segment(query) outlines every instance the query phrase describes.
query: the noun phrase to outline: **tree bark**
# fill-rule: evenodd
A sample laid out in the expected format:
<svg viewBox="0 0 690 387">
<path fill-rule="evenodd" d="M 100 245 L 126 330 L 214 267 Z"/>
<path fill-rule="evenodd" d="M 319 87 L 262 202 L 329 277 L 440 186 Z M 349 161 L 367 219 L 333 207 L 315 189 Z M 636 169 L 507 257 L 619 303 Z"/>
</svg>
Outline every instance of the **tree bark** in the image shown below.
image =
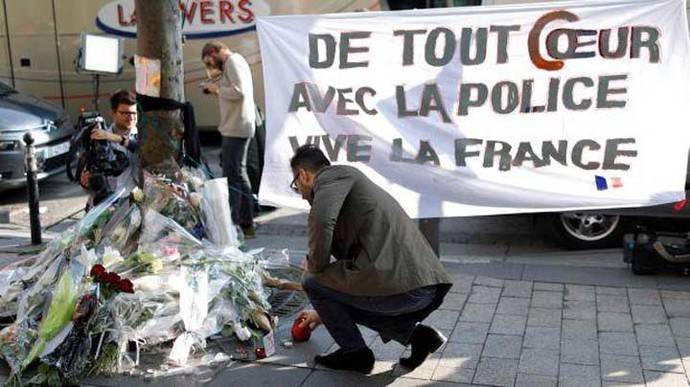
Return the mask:
<svg viewBox="0 0 690 387">
<path fill-rule="evenodd" d="M 160 97 L 184 103 L 184 81 L 182 36 L 179 4 L 179 0 L 135 0 L 135 6 L 137 18 L 137 54 L 142 57 L 161 60 Z M 169 111 L 161 110 L 145 111 L 140 118 L 140 158 L 142 168 L 147 166 L 156 164 L 175 156 L 184 130 L 180 110 Z"/>
</svg>

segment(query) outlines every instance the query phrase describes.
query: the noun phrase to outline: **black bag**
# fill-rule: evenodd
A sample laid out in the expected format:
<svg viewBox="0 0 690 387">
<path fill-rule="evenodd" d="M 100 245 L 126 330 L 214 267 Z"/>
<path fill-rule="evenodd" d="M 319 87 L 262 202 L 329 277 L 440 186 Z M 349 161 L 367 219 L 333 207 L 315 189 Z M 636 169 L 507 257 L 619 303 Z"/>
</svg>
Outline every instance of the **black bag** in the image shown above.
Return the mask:
<svg viewBox="0 0 690 387">
<path fill-rule="evenodd" d="M 636 227 L 635 232 L 624 235 L 623 248 L 623 260 L 631 265 L 632 272 L 637 275 L 653 274 L 659 271 L 668 270 L 681 272 L 686 275 L 690 273 L 690 237 L 689 233 L 669 232 L 658 232 L 640 227 Z"/>
</svg>

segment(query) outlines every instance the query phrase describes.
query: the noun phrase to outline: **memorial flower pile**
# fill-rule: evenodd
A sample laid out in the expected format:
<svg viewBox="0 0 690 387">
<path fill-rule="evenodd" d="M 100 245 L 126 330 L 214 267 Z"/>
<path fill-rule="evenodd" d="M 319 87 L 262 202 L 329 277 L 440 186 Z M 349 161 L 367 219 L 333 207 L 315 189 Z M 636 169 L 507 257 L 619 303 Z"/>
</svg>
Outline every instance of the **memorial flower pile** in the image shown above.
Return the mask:
<svg viewBox="0 0 690 387">
<path fill-rule="evenodd" d="M 195 351 L 203 350 L 207 338 L 222 331 L 234 332 L 241 341 L 274 329 L 275 320 L 269 313 L 270 307 L 262 282 L 264 267 L 257 257 L 240 251 L 236 227 L 231 223 L 226 179 L 206 180 L 199 170 L 181 168 L 170 162 L 144 172 L 144 189 L 121 189 L 103 203 L 89 211 L 81 221 L 50 243 L 40 255 L 16 262 L 0 270 L 0 317 L 13 320 L 0 331 L 0 355 L 10 366 L 13 380 L 21 383 L 54 384 L 76 383 L 86 375 L 132 371 L 138 366 L 140 352 L 168 343 L 173 343 L 167 362 L 174 365 L 184 365 Z"/>
</svg>

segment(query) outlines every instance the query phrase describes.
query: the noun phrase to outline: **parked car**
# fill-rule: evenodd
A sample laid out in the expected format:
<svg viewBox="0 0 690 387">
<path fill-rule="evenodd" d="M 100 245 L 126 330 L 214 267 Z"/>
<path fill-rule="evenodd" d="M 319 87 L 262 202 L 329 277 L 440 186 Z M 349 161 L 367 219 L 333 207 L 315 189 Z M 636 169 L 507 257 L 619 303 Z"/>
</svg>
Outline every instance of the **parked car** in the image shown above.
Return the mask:
<svg viewBox="0 0 690 387">
<path fill-rule="evenodd" d="M 688 221 L 690 217 L 690 204 L 674 209 L 675 202 L 662 205 L 634 208 L 557 213 L 539 215 L 542 224 L 559 245 L 571 249 L 587 249 L 613 247 L 621 246 L 623 234 L 637 224 L 641 224 L 668 231 L 690 232 L 690 225 Z M 686 197 L 690 198 L 690 157 L 689 157 L 686 178 Z"/>
<path fill-rule="evenodd" d="M 21 93 L 6 84 L 0 82 L 0 190 L 19 187 L 25 184 L 24 152 L 25 146 L 22 138 L 27 132 L 31 132 L 35 141 L 37 164 L 38 168 L 37 175 L 39 180 L 64 171 L 68 152 L 70 139 L 75 130 L 74 126 L 70 118 L 62 108 L 33 96 Z"/>
</svg>

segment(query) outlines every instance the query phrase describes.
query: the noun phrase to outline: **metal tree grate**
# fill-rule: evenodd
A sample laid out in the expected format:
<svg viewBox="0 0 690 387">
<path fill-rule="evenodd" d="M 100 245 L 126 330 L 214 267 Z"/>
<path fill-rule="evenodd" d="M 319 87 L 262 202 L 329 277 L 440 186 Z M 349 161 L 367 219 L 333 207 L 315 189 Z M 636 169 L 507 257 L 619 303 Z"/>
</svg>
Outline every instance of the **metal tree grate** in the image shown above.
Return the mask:
<svg viewBox="0 0 690 387">
<path fill-rule="evenodd" d="M 290 291 L 274 289 L 270 289 L 268 300 L 271 306 L 271 313 L 279 317 L 279 321 L 288 321 L 290 317 L 296 315 L 308 302 L 306 295 L 302 292 L 296 291 Z M 295 282 L 301 282 L 302 269 L 298 267 L 292 267 L 281 269 L 275 269 L 269 270 L 271 275 L 280 278 Z"/>
</svg>

